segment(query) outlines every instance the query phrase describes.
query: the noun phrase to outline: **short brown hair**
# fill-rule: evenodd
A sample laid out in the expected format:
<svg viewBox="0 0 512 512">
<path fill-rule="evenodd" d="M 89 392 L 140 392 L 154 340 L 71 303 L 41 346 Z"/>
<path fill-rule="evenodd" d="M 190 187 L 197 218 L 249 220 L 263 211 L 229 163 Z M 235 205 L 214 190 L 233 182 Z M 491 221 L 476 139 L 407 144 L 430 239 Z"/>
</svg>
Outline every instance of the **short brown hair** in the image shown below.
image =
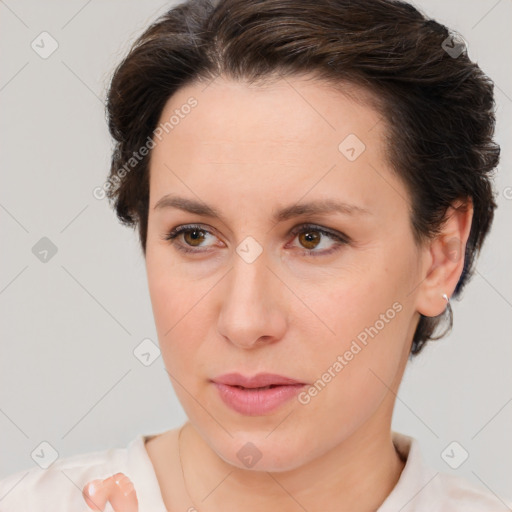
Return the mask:
<svg viewBox="0 0 512 512">
<path fill-rule="evenodd" d="M 141 35 L 114 73 L 109 90 L 107 107 L 110 131 L 115 141 L 109 179 L 114 185 L 106 192 L 123 224 L 138 226 L 142 249 L 145 255 L 149 199 L 149 154 L 137 161 L 133 170 L 120 176 L 119 171 L 152 136 L 166 102 L 177 90 L 187 84 L 221 75 L 250 83 L 286 76 L 314 73 L 318 78 L 334 84 L 352 83 L 379 97 L 379 108 L 387 125 L 387 154 L 392 167 L 406 185 L 412 201 L 411 224 L 417 243 L 438 234 L 448 208 L 458 199 L 471 199 L 474 210 L 471 230 L 465 252 L 464 269 L 453 294 L 457 298 L 473 273 L 473 265 L 491 225 L 496 206 L 491 180 L 492 171 L 498 165 L 500 149 L 493 139 L 495 125 L 493 83 L 468 56 L 466 51 L 448 53 L 455 45 L 452 35 L 445 26 L 425 16 L 409 3 L 389 0 L 281 0 L 189 0 L 167 11 Z M 441 338 L 447 331 L 434 338 L 433 334 L 443 315 L 431 318 L 421 315 L 413 339 L 411 353 L 418 354 L 427 340 Z"/>
</svg>

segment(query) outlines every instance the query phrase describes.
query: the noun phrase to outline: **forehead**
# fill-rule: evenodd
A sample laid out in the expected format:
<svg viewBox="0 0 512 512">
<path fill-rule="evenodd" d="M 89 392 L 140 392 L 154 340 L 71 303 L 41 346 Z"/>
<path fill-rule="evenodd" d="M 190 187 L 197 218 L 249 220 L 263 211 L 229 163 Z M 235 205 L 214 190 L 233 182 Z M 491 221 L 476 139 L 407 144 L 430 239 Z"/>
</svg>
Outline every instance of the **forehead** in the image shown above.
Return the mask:
<svg viewBox="0 0 512 512">
<path fill-rule="evenodd" d="M 233 191 L 250 199 L 290 196 L 298 201 L 303 195 L 315 192 L 317 197 L 336 191 L 359 201 L 362 208 L 378 193 L 384 198 L 382 175 L 386 174 L 386 182 L 396 181 L 388 169 L 384 146 L 385 124 L 380 115 L 365 98 L 365 92 L 347 84 L 347 95 L 318 80 L 286 77 L 262 86 L 218 77 L 212 82 L 190 84 L 178 90 L 167 102 L 160 117 L 160 126 L 170 125 L 156 142 L 151 159 L 150 200 L 153 207 L 158 200 L 156 192 L 173 192 L 177 189 L 190 195 L 216 195 L 220 201 L 228 199 Z M 402 185 L 392 182 L 393 195 Z"/>
<path fill-rule="evenodd" d="M 370 138 L 367 133 L 381 121 L 379 113 L 370 106 L 370 94 L 348 83 L 336 90 L 327 83 L 305 76 L 278 78 L 266 85 L 256 85 L 220 77 L 208 83 L 194 83 L 181 88 L 168 100 L 161 114 L 160 122 L 164 123 L 180 110 L 190 110 L 172 130 L 175 137 L 201 138 L 202 142 L 226 143 L 230 141 L 246 145 L 261 143 L 270 146 L 285 143 L 312 146 L 331 146 L 348 133 L 354 133 L 371 143 L 378 142 L 379 128 Z M 191 109 L 185 108 L 192 97 L 198 103 Z"/>
</svg>

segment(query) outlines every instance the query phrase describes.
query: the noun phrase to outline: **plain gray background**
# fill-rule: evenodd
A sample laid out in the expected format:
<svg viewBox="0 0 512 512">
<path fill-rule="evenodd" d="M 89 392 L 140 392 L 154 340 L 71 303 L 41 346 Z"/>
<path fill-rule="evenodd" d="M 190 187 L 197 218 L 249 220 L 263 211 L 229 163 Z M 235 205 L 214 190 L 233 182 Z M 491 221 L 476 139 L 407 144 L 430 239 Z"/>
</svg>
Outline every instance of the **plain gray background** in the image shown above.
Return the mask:
<svg viewBox="0 0 512 512">
<path fill-rule="evenodd" d="M 138 433 L 154 433 L 179 426 L 185 419 L 160 357 L 146 367 L 132 353 L 144 338 L 157 341 L 147 287 L 144 263 L 135 233 L 118 223 L 106 200 L 96 200 L 91 191 L 107 177 L 111 144 L 105 121 L 103 103 L 110 74 L 131 43 L 155 17 L 169 8 L 173 2 L 112 0 L 38 2 L 9 0 L 0 2 L 1 73 L 0 78 L 0 129 L 2 261 L 0 269 L 1 347 L 0 372 L 0 477 L 34 466 L 31 454 L 44 440 L 52 445 L 61 457 L 126 445 Z M 454 328 L 450 336 L 428 346 L 418 358 L 410 362 L 397 400 L 393 428 L 418 438 L 427 462 L 439 470 L 463 476 L 505 498 L 512 488 L 512 342 L 512 277 L 509 267 L 512 257 L 512 191 L 511 156 L 512 83 L 510 65 L 512 61 L 512 3 L 508 0 L 425 0 L 414 4 L 465 37 L 469 54 L 495 82 L 498 108 L 497 141 L 502 145 L 502 156 L 496 180 L 499 204 L 493 229 L 477 266 L 477 272 L 460 302 L 453 301 Z M 450 468 L 440 454 L 454 440 L 470 454 L 458 469 Z M 30 45 L 46 30 L 59 46 L 49 58 L 42 58 Z M 57 247 L 57 254 L 42 263 L 31 249 L 45 236 Z M 46 38 L 45 50 L 52 48 Z"/>
</svg>

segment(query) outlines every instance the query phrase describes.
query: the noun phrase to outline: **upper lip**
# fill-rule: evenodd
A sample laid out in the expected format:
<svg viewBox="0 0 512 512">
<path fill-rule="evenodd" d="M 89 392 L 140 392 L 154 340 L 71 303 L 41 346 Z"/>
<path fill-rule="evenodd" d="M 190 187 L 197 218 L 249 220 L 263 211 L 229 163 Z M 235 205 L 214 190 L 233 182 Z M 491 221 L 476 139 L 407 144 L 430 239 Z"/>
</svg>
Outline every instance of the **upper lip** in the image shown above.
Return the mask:
<svg viewBox="0 0 512 512">
<path fill-rule="evenodd" d="M 251 377 L 245 376 L 239 373 L 227 373 L 212 379 L 213 382 L 232 386 L 239 386 L 247 388 L 255 388 L 273 385 L 292 385 L 303 384 L 305 383 L 280 375 L 268 373 L 259 373 Z"/>
</svg>

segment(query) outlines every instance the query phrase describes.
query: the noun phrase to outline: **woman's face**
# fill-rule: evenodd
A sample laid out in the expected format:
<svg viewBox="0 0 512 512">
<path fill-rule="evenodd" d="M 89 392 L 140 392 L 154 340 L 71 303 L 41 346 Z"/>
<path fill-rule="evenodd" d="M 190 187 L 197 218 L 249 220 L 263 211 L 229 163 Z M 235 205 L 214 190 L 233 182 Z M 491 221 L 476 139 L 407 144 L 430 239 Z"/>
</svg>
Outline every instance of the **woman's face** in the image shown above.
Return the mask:
<svg viewBox="0 0 512 512">
<path fill-rule="evenodd" d="M 219 78 L 209 85 L 195 84 L 180 89 L 165 105 L 151 157 L 150 198 L 146 258 L 150 294 L 163 359 L 176 393 L 190 421 L 212 449 L 223 459 L 243 469 L 245 452 L 260 458 L 256 469 L 279 470 L 294 469 L 350 439 L 388 434 L 395 393 L 404 369 L 418 315 L 415 304 L 424 261 L 411 231 L 408 194 L 402 182 L 392 173 L 384 155 L 385 124 L 368 103 L 358 103 L 318 82 L 287 78 L 261 88 Z M 265 392 L 220 387 L 212 381 L 233 371 L 248 377 L 264 372 L 284 376 L 304 384 Z M 171 205 L 173 197 L 211 207 L 210 213 L 188 211 Z M 344 203 L 340 209 L 315 213 L 299 205 Z M 169 241 L 165 236 L 179 226 L 191 228 Z M 234 397 L 235 405 L 223 401 L 221 388 Z M 290 215 L 277 215 L 291 208 Z"/>
</svg>

